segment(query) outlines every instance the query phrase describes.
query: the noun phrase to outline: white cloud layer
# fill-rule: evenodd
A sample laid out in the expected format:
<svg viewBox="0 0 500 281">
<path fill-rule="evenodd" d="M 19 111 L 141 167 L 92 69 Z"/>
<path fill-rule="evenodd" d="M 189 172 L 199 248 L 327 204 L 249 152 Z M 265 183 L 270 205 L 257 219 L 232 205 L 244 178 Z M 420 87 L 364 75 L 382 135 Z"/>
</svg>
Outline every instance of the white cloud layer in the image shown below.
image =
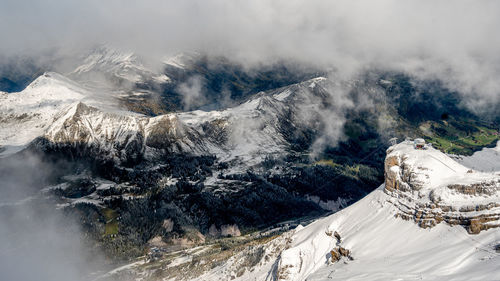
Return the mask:
<svg viewBox="0 0 500 281">
<path fill-rule="evenodd" d="M 498 101 L 500 89 L 500 32 L 499 1 L 476 0 L 412 1 L 389 0 L 367 1 L 352 0 L 344 1 L 310 0 L 306 1 L 288 0 L 257 0 L 253 1 L 231 0 L 187 0 L 183 1 L 163 0 L 126 1 L 114 0 L 103 1 L 41 0 L 25 1 L 3 0 L 0 12 L 0 53 L 7 56 L 20 53 L 34 54 L 49 50 L 55 50 L 70 55 L 74 52 L 103 42 L 154 58 L 178 52 L 195 50 L 218 55 L 224 55 L 248 64 L 272 62 L 281 59 L 290 59 L 336 69 L 347 75 L 357 72 L 360 68 L 373 67 L 406 71 L 419 77 L 442 79 L 448 87 L 459 91 L 467 97 L 471 105 L 479 106 Z"/>
</svg>

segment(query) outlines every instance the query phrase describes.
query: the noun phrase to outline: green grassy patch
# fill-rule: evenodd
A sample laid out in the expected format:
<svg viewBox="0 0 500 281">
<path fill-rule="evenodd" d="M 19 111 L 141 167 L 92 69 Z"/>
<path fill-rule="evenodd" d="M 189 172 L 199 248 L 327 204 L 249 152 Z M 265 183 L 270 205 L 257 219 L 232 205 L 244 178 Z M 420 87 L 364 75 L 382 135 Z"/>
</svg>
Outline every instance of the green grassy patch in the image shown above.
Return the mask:
<svg viewBox="0 0 500 281">
<path fill-rule="evenodd" d="M 345 165 L 339 164 L 334 162 L 333 159 L 321 159 L 321 160 L 314 162 L 313 165 L 329 166 L 336 170 L 340 174 L 344 176 L 352 178 L 356 180 L 376 180 L 377 174 L 377 170 L 369 166 L 361 164 Z"/>
<path fill-rule="evenodd" d="M 477 124 L 473 121 L 468 122 L 462 121 L 461 122 L 455 121 L 453 122 L 430 122 L 430 130 L 432 130 L 432 134 L 424 134 L 427 141 L 433 144 L 434 147 L 446 153 L 470 155 L 476 151 L 488 146 L 494 145 L 500 138 L 494 129 L 481 124 L 482 125 Z"/>
<path fill-rule="evenodd" d="M 117 212 L 111 209 L 107 208 L 103 210 L 103 214 L 106 220 L 105 228 L 105 232 L 104 235 L 111 235 L 118 234 L 118 222 L 117 220 L 118 216 Z"/>
<path fill-rule="evenodd" d="M 341 165 L 336 163 L 331 159 L 322 159 L 312 164 L 315 165 L 329 166 L 333 168 L 340 167 L 341 167 Z"/>
</svg>

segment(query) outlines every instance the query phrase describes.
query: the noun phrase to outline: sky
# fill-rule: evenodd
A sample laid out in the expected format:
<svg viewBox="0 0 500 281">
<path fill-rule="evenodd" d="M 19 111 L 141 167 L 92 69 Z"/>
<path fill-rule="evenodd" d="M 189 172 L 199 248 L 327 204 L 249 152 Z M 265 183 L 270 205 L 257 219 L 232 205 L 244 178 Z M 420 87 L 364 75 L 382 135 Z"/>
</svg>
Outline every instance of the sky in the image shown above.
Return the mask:
<svg viewBox="0 0 500 281">
<path fill-rule="evenodd" d="M 105 1 L 43 0 L 20 1 L 14 0 L 3 0 L 0 9 L 0 56 L 11 57 L 19 54 L 42 57 L 54 53 L 71 57 L 95 45 L 104 43 L 126 50 L 130 50 L 154 60 L 183 51 L 195 51 L 226 56 L 250 66 L 286 59 L 334 69 L 347 76 L 369 67 L 384 68 L 407 72 L 421 78 L 438 78 L 450 88 L 458 91 L 468 98 L 471 106 L 483 106 L 499 100 L 500 80 L 500 30 L 500 1 L 473 0 L 413 1 L 387 0 L 370 1 L 276 0 L 186 0 L 182 1 L 162 0 L 109 0 Z"/>
</svg>

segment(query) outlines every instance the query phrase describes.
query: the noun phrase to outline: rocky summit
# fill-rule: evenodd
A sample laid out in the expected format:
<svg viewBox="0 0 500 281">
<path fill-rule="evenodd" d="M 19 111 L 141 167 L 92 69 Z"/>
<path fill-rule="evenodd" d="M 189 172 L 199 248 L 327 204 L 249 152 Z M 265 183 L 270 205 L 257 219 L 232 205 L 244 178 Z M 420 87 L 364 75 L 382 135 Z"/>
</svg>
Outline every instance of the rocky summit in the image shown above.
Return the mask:
<svg viewBox="0 0 500 281">
<path fill-rule="evenodd" d="M 385 192 L 392 197 L 390 201 L 401 211 L 396 215 L 403 219 L 415 221 L 422 228 L 433 227 L 442 222 L 452 225 L 463 225 L 471 234 L 477 234 L 481 231 L 500 226 L 500 172 L 481 172 L 461 165 L 443 153 L 429 146 L 424 149 L 415 149 L 413 141 L 405 141 L 388 149 L 385 164 Z"/>
</svg>

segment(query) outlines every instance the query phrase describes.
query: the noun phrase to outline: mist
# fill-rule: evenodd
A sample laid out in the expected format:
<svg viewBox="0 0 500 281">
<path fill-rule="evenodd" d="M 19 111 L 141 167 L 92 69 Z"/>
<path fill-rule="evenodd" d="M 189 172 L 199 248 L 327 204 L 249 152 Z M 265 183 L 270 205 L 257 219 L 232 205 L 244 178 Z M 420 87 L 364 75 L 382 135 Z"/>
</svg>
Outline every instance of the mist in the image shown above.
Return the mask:
<svg viewBox="0 0 500 281">
<path fill-rule="evenodd" d="M 91 280 L 91 274 L 103 268 L 102 257 L 99 251 L 90 247 L 78 220 L 62 209 L 58 209 L 56 204 L 45 197 L 41 190 L 49 184 L 54 176 L 61 172 L 63 163 L 52 163 L 33 153 L 26 152 L 7 158 L 0 158 L 0 193 L 2 197 L 0 201 L 0 280 L 33 281 L 58 281 L 73 280 L 78 281 Z"/>
<path fill-rule="evenodd" d="M 177 90 L 182 94 L 182 101 L 184 110 L 189 110 L 201 105 L 202 105 L 206 102 L 206 98 L 203 92 L 204 83 L 202 77 L 198 76 L 191 76 L 186 82 L 179 85 Z"/>
<path fill-rule="evenodd" d="M 23 206 L 8 207 L 4 206 L 0 207 L 2 213 L 0 217 L 0 279 L 5 280 L 30 281 L 41 280 L 61 281 L 68 280 L 89 280 L 92 272 L 91 262 L 93 257 L 86 247 L 82 234 L 77 223 L 46 206 L 34 207 L 28 204 Z"/>
</svg>

